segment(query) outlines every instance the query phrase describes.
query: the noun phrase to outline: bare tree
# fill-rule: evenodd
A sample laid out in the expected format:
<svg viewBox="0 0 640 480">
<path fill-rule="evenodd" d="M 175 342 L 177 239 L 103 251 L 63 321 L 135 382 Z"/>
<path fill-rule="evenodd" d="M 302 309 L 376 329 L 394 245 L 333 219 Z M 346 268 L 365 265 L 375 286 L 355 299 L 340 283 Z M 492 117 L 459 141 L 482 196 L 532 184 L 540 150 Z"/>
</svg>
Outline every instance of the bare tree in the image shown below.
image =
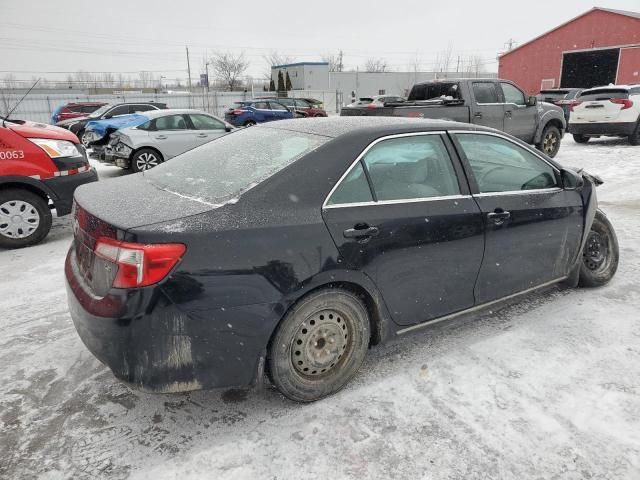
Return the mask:
<svg viewBox="0 0 640 480">
<path fill-rule="evenodd" d="M 477 78 L 481 74 L 486 72 L 484 60 L 481 55 L 475 54 L 476 55 L 471 55 L 467 58 L 465 62 L 466 66 L 465 70 L 467 74 L 476 76 Z"/>
<path fill-rule="evenodd" d="M 271 80 L 272 71 L 272 67 L 287 64 L 294 63 L 295 57 L 284 54 L 280 54 L 277 50 L 271 50 L 269 54 L 263 56 L 263 58 L 267 64 L 268 68 L 264 73 L 264 77 L 267 81 Z"/>
<path fill-rule="evenodd" d="M 146 71 L 140 71 L 139 74 L 140 84 L 141 88 L 149 88 L 154 86 L 154 81 L 152 72 Z"/>
<path fill-rule="evenodd" d="M 329 72 L 340 72 L 344 71 L 343 53 L 341 49 L 337 55 L 331 54 L 326 54 L 321 57 L 323 61 L 329 64 Z"/>
<path fill-rule="evenodd" d="M 2 108 L 2 114 L 3 116 L 8 114 L 12 107 L 12 102 L 9 90 L 17 88 L 18 83 L 14 75 L 10 73 L 6 75 L 2 78 L 2 87 L 0 90 L 0 104 Z"/>
<path fill-rule="evenodd" d="M 94 75 L 88 72 L 82 70 L 78 70 L 74 75 L 75 81 L 79 88 L 88 88 L 96 86 L 96 80 Z"/>
<path fill-rule="evenodd" d="M 447 48 L 439 53 L 436 58 L 434 69 L 437 72 L 442 72 L 446 73 L 450 71 L 452 57 L 453 51 L 453 43 L 449 41 Z"/>
<path fill-rule="evenodd" d="M 217 52 L 212 58 L 211 63 L 216 79 L 223 84 L 229 91 L 233 91 L 241 85 L 241 78 L 250 63 L 246 60 L 244 52 L 238 54 Z"/>
<path fill-rule="evenodd" d="M 113 74 L 109 72 L 104 72 L 101 77 L 101 84 L 105 87 L 109 88 L 113 88 L 115 85 L 115 78 Z"/>
<path fill-rule="evenodd" d="M 365 72 L 383 72 L 388 71 L 388 66 L 386 60 L 382 58 L 368 58 L 365 63 Z"/>
</svg>

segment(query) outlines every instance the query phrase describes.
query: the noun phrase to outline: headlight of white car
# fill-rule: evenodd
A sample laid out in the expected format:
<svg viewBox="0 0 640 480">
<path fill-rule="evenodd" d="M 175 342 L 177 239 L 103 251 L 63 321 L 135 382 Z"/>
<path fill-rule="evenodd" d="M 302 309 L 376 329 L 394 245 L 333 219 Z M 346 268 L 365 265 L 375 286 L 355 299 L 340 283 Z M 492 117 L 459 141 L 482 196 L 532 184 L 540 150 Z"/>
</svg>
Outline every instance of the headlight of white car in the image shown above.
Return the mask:
<svg viewBox="0 0 640 480">
<path fill-rule="evenodd" d="M 42 148 L 51 158 L 72 157 L 83 156 L 75 144 L 69 141 L 63 140 L 46 139 L 36 138 L 29 138 L 28 140 Z"/>
</svg>

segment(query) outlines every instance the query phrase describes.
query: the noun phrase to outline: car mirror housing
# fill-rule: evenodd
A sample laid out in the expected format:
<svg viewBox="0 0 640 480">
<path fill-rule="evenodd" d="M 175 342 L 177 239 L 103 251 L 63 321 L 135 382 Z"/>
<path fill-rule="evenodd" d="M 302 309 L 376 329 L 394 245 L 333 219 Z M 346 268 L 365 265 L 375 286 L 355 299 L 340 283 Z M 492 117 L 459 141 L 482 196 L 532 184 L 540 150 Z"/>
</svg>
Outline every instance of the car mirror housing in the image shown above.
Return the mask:
<svg viewBox="0 0 640 480">
<path fill-rule="evenodd" d="M 536 96 L 529 96 L 527 104 L 529 106 L 536 106 L 538 100 Z"/>
<path fill-rule="evenodd" d="M 568 169 L 562 169 L 561 172 L 562 187 L 566 190 L 577 190 L 581 188 L 584 184 L 584 180 L 582 176 L 578 173 L 572 170 Z"/>
</svg>

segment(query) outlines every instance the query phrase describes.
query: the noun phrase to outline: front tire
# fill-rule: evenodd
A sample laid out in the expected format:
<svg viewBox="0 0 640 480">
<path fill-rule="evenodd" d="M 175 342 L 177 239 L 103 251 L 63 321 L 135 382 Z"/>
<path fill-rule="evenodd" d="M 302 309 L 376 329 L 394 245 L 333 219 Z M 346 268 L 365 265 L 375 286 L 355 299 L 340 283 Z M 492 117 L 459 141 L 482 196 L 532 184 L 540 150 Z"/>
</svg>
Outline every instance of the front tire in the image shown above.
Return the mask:
<svg viewBox="0 0 640 480">
<path fill-rule="evenodd" d="M 544 128 L 541 138 L 540 142 L 536 144 L 536 148 L 552 158 L 556 156 L 560 148 L 560 144 L 562 138 L 560 130 L 556 127 L 552 125 L 549 125 Z"/>
<path fill-rule="evenodd" d="M 257 123 L 253 120 L 249 120 L 244 123 L 245 128 L 246 127 L 255 126 L 256 124 Z"/>
<path fill-rule="evenodd" d="M 573 134 L 573 138 L 575 142 L 581 144 L 585 144 L 589 142 L 590 138 L 590 137 L 584 135 L 578 134 Z"/>
<path fill-rule="evenodd" d="M 49 232 L 52 224 L 52 215 L 46 200 L 31 191 L 20 189 L 9 189 L 0 191 L 0 247 L 7 248 L 21 248 L 33 245 L 43 240 Z"/>
<path fill-rule="evenodd" d="M 619 248 L 616 234 L 608 218 L 599 209 L 596 214 L 584 248 L 581 262 L 579 280 L 579 286 L 584 287 L 596 287 L 604 285 L 612 279 L 616 272 L 619 260 Z"/>
<path fill-rule="evenodd" d="M 130 167 L 133 173 L 137 173 L 143 171 L 148 170 L 164 162 L 162 155 L 158 151 L 147 148 L 142 148 L 135 153 L 132 157 Z"/>
<path fill-rule="evenodd" d="M 361 299 L 352 293 L 341 289 L 328 288 L 313 293 L 304 298 L 289 311 L 278 327 L 269 347 L 268 358 L 268 373 L 273 383 L 283 395 L 292 400 L 300 402 L 310 402 L 315 401 L 338 391 L 355 375 L 362 363 L 368 348 L 370 337 L 370 324 L 367 310 Z"/>
</svg>

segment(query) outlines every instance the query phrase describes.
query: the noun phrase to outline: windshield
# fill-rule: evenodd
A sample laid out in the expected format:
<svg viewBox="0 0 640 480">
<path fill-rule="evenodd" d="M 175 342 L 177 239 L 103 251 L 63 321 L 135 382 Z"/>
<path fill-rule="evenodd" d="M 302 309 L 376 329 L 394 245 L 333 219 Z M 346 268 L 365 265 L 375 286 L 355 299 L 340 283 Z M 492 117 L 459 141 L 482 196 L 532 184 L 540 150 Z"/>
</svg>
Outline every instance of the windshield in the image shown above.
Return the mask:
<svg viewBox="0 0 640 480">
<path fill-rule="evenodd" d="M 99 108 L 93 112 L 89 115 L 89 118 L 98 118 L 110 108 L 111 108 L 111 105 L 103 105 L 103 106 Z"/>
<path fill-rule="evenodd" d="M 327 142 L 331 138 L 321 136 L 265 127 L 253 127 L 235 132 L 186 153 L 145 173 L 145 177 L 158 187 L 192 199 L 216 205 L 232 201 L 244 192 L 268 178 L 307 153 Z"/>
</svg>

